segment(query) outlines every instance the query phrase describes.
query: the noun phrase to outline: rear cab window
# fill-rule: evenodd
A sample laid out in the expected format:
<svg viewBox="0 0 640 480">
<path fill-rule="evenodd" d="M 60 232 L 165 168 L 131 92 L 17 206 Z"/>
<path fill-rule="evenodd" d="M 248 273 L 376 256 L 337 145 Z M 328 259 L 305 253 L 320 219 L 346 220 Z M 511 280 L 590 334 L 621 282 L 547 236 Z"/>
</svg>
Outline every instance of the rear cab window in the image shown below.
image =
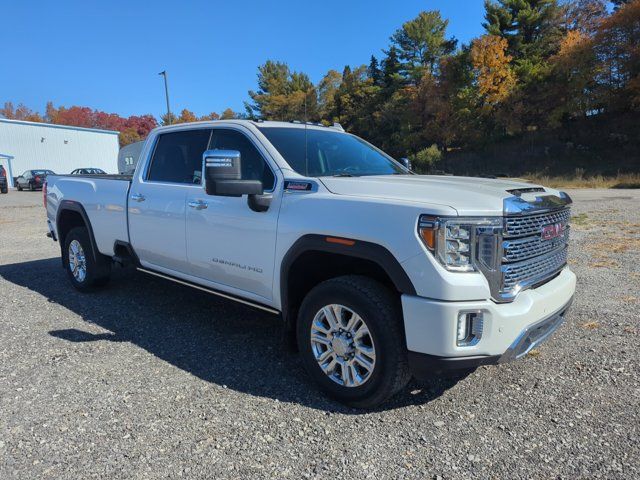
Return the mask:
<svg viewBox="0 0 640 480">
<path fill-rule="evenodd" d="M 202 175 L 202 155 L 207 149 L 211 135 L 211 129 L 194 129 L 159 134 L 146 179 L 153 182 L 162 182 L 184 184 L 200 184 Z"/>
</svg>

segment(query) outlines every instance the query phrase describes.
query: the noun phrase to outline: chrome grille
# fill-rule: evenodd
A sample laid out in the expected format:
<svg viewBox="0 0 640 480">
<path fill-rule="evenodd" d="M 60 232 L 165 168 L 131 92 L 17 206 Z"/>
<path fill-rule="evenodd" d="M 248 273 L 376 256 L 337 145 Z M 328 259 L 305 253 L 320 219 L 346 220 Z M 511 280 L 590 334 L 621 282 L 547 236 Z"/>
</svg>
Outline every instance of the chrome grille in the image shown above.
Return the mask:
<svg viewBox="0 0 640 480">
<path fill-rule="evenodd" d="M 498 301 L 512 301 L 521 290 L 542 284 L 552 278 L 567 264 L 567 248 L 569 237 L 569 231 L 570 208 L 563 208 L 541 213 L 536 213 L 528 215 L 506 216 L 504 220 L 503 237 L 501 241 L 501 263 L 496 280 L 499 285 L 498 290 L 494 296 Z M 556 238 L 546 240 L 541 236 L 544 226 L 561 224 L 564 230 L 562 234 Z"/>
<path fill-rule="evenodd" d="M 565 245 L 559 251 L 537 258 L 510 264 L 506 264 L 502 266 L 502 292 L 514 292 L 522 288 L 540 283 L 554 275 L 563 268 L 567 261 L 567 253 L 568 249 Z"/>
<path fill-rule="evenodd" d="M 505 217 L 505 224 L 504 237 L 521 237 L 534 234 L 540 234 L 543 226 L 558 223 L 567 224 L 570 217 L 570 208 L 539 214 L 509 217 Z"/>
<path fill-rule="evenodd" d="M 548 240 L 543 240 L 540 234 L 534 236 L 515 239 L 508 239 L 503 242 L 503 262 L 514 262 L 546 254 L 562 246 L 568 242 L 569 238 L 569 228 L 566 228 L 562 235 L 554 239 Z"/>
</svg>

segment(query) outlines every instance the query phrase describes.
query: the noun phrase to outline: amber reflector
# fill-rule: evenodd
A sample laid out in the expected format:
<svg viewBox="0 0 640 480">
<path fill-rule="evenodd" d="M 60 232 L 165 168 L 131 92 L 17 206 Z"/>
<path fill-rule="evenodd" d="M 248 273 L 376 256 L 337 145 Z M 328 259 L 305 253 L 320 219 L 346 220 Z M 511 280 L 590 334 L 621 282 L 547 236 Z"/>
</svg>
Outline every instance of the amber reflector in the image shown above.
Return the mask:
<svg viewBox="0 0 640 480">
<path fill-rule="evenodd" d="M 431 229 L 421 228 L 419 232 L 421 237 L 425 244 L 429 249 L 434 250 L 435 248 L 435 230 Z"/>
<path fill-rule="evenodd" d="M 352 246 L 356 243 L 354 242 L 356 241 L 347 239 L 334 237 L 326 237 L 326 242 L 330 243 L 334 243 L 348 246 Z"/>
</svg>

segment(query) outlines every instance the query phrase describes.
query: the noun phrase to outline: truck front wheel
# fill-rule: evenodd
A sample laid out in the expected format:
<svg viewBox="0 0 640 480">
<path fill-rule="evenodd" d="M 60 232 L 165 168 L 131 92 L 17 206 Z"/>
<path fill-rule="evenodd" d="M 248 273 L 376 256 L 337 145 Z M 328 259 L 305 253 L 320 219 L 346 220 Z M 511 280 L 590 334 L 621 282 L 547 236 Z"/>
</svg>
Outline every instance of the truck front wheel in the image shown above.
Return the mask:
<svg viewBox="0 0 640 480">
<path fill-rule="evenodd" d="M 74 227 L 65 237 L 65 244 L 62 252 L 65 268 L 74 287 L 79 290 L 85 292 L 106 284 L 109 280 L 111 265 L 109 258 L 97 252 L 94 259 L 94 252 L 87 228 L 83 227 Z"/>
<path fill-rule="evenodd" d="M 297 342 L 304 366 L 310 376 L 327 394 L 345 404 L 360 408 L 373 408 L 381 404 L 404 387 L 410 378 L 407 362 L 399 302 L 387 288 L 371 278 L 353 275 L 335 278 L 323 282 L 310 291 L 304 300 L 300 310 L 297 328 Z"/>
</svg>

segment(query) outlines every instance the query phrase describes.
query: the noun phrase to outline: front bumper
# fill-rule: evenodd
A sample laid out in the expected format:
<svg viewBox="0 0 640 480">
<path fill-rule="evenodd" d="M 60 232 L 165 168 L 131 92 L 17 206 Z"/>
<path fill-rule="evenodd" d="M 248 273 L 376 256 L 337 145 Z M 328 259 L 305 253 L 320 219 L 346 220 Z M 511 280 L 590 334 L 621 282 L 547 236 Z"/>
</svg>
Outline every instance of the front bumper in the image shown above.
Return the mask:
<svg viewBox="0 0 640 480">
<path fill-rule="evenodd" d="M 551 336 L 561 325 L 570 306 L 571 300 L 563 310 L 525 329 L 504 354 L 491 356 L 449 357 L 442 357 L 416 352 L 408 352 L 408 360 L 410 368 L 414 376 L 420 379 L 426 379 L 442 373 L 463 370 L 469 370 L 485 365 L 492 365 L 509 362 L 520 358 L 524 356 Z"/>
<path fill-rule="evenodd" d="M 521 292 L 514 302 L 506 304 L 497 304 L 489 300 L 462 302 L 443 302 L 418 297 L 403 295 L 402 302 L 409 361 L 415 376 L 420 377 L 429 376 L 443 371 L 474 368 L 481 365 L 501 363 L 520 358 L 548 338 L 561 324 L 575 292 L 576 276 L 566 267 L 556 278 L 537 288 Z M 465 311 L 482 312 L 484 320 L 482 337 L 475 345 L 459 346 L 455 344 L 458 314 Z"/>
</svg>

